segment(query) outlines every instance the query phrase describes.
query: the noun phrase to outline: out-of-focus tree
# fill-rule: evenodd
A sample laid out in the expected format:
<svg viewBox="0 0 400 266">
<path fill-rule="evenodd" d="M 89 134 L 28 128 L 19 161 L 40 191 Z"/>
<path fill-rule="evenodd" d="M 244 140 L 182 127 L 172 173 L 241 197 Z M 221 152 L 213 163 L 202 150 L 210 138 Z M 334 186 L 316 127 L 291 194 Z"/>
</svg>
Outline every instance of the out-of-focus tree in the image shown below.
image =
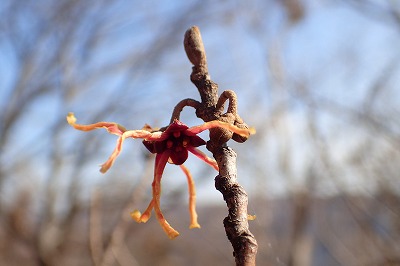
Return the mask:
<svg viewBox="0 0 400 266">
<path fill-rule="evenodd" d="M 140 180 L 141 174 L 132 175 L 127 171 L 118 173 L 112 181 L 102 181 L 89 176 L 88 162 L 92 163 L 104 154 L 99 145 L 103 141 L 101 135 L 83 136 L 67 132 L 65 117 L 68 111 L 78 112 L 83 120 L 106 120 L 117 116 L 119 121 L 136 119 L 142 126 L 147 119 L 157 122 L 157 117 L 166 117 L 167 103 L 175 98 L 164 97 L 165 103 L 154 101 L 168 82 L 163 58 L 173 46 L 179 46 L 182 34 L 187 26 L 185 21 L 202 8 L 197 2 L 186 3 L 176 10 L 169 7 L 136 1 L 130 3 L 102 1 L 3 1 L 0 5 L 1 80 L 0 149 L 1 230 L 2 240 L 1 264 L 22 264 L 29 259 L 31 264 L 62 265 L 75 265 L 78 260 L 87 265 L 91 247 L 95 264 L 104 260 L 112 263 L 114 257 L 109 255 L 110 246 L 116 243 L 98 238 L 102 242 L 88 246 L 89 234 L 79 237 L 83 227 L 88 228 L 88 214 L 95 216 L 96 204 L 92 204 L 93 213 L 89 212 L 89 200 L 94 187 L 103 183 L 100 195 L 116 202 L 109 204 L 116 209 L 121 209 L 135 187 L 127 181 Z M 140 152 L 133 153 L 133 168 L 146 172 L 146 159 Z M 121 227 L 126 230 L 126 222 L 117 224 L 114 231 L 120 234 Z M 101 230 L 109 230 L 118 216 L 104 221 L 112 224 Z M 153 82 L 158 82 L 161 88 L 155 88 Z M 105 246 L 105 254 L 98 252 Z M 77 240 L 76 248 L 70 244 Z M 97 223 L 102 224 L 103 217 Z"/>
<path fill-rule="evenodd" d="M 319 264 L 341 264 L 396 265 L 400 262 L 397 253 L 400 247 L 398 240 L 400 232 L 397 225 L 400 218 L 398 166 L 400 158 L 399 141 L 400 131 L 398 115 L 400 98 L 396 86 L 399 79 L 399 55 L 397 47 L 387 42 L 387 47 L 372 53 L 370 45 L 371 39 L 367 38 L 369 28 L 358 27 L 359 41 L 347 39 L 328 45 L 321 57 L 307 56 L 312 46 L 325 34 L 332 30 L 332 34 L 339 34 L 334 27 L 320 30 L 321 36 L 309 36 L 300 40 L 306 42 L 297 44 L 304 52 L 303 60 L 290 66 L 290 49 L 297 49 L 290 46 L 290 38 L 301 32 L 300 28 L 313 19 L 306 15 L 301 19 L 291 19 L 294 10 L 289 1 L 284 1 L 290 23 L 283 26 L 277 38 L 270 43 L 269 64 L 272 76 L 270 85 L 272 104 L 268 118 L 264 120 L 266 136 L 260 136 L 259 145 L 262 150 L 258 157 L 269 148 L 273 151 L 265 162 L 277 167 L 277 173 L 281 175 L 285 189 L 291 196 L 291 210 L 287 227 L 288 231 L 280 242 L 274 250 L 281 261 L 288 265 L 309 265 L 313 262 Z M 399 5 L 393 1 L 348 1 L 342 5 L 328 1 L 327 5 L 344 13 L 349 12 L 355 17 L 362 16 L 355 21 L 363 20 L 388 32 L 389 38 L 399 40 Z M 315 8 L 315 3 L 311 1 L 302 13 L 306 14 Z M 257 30 L 259 34 L 265 30 L 265 26 L 259 22 Z M 338 53 L 334 50 L 337 46 L 341 47 Z M 272 159 L 274 154 L 278 154 L 277 160 Z M 277 233 L 272 231 L 270 239 Z"/>
</svg>

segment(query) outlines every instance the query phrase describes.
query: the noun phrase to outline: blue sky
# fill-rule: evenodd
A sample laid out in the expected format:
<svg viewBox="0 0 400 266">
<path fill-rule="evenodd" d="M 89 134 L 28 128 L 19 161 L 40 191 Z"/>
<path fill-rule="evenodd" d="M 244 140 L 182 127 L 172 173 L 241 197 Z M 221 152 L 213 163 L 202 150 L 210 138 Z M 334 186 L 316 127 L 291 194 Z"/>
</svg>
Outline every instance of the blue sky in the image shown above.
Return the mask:
<svg viewBox="0 0 400 266">
<path fill-rule="evenodd" d="M 129 128 L 139 128 L 146 123 L 161 127 L 168 123 L 172 108 L 182 98 L 199 98 L 196 89 L 189 81 L 191 66 L 184 53 L 182 42 L 184 31 L 193 24 L 200 27 L 206 48 L 211 78 L 220 85 L 220 91 L 233 88 L 239 96 L 239 112 L 246 122 L 259 130 L 257 136 L 245 144 L 230 143 L 238 152 L 239 177 L 244 186 L 258 194 L 279 195 L 302 186 L 305 174 L 315 159 L 315 152 L 307 141 L 307 104 L 293 93 L 303 86 L 317 100 L 321 99 L 357 111 L 361 110 L 373 82 L 386 71 L 389 64 L 398 61 L 400 51 L 397 47 L 399 42 L 398 30 L 389 23 L 371 18 L 343 4 L 333 1 L 307 1 L 306 17 L 295 24 L 288 24 L 284 10 L 277 2 L 268 5 L 255 1 L 248 4 L 223 2 L 214 5 L 211 12 L 205 12 L 205 18 L 192 10 L 185 21 L 178 25 L 174 19 L 178 10 L 184 10 L 191 2 L 152 6 L 155 3 L 146 3 L 149 12 L 153 12 L 151 21 L 146 21 L 148 14 L 136 12 L 134 16 L 125 16 L 136 9 L 141 10 L 144 6 L 134 6 L 115 14 L 110 10 L 112 24 L 104 21 L 105 32 L 104 41 L 91 54 L 96 55 L 84 66 L 99 65 L 103 62 L 123 61 L 131 53 L 138 53 L 138 61 L 132 62 L 131 72 L 115 70 L 114 74 L 93 83 L 92 88 L 66 97 L 67 101 L 62 103 L 63 87 L 68 85 L 68 74 L 73 75 L 71 81 L 87 81 L 85 69 L 75 69 L 73 63 L 68 71 L 60 67 L 59 87 L 46 97 L 41 97 L 30 106 L 21 120 L 16 126 L 10 142 L 2 152 L 1 163 L 7 167 L 7 158 L 18 156 L 29 146 L 30 150 L 22 156 L 23 160 L 30 160 L 39 166 L 40 172 L 50 171 L 45 162 L 48 158 L 46 147 L 50 145 L 44 125 L 54 124 L 63 119 L 67 112 L 74 111 L 81 122 L 92 122 L 98 109 L 106 105 L 110 98 L 118 98 L 117 106 L 110 110 L 102 120 L 115 120 Z M 316 117 L 321 131 L 329 142 L 334 160 L 338 165 L 347 163 L 346 155 L 352 153 L 364 139 L 371 137 L 362 125 L 353 122 L 351 116 L 321 112 Z M 100 175 L 97 167 L 111 151 L 116 139 L 105 134 L 96 132 L 92 135 L 102 139 L 102 146 L 85 167 L 83 175 L 90 177 L 81 182 L 86 185 L 92 182 L 102 184 L 122 170 L 113 168 L 107 175 Z M 199 166 L 195 158 L 187 161 L 200 185 L 198 200 L 204 202 L 220 200 L 221 196 L 214 188 L 213 182 L 214 172 Z M 161 27 L 165 27 L 165 31 L 176 32 L 160 58 L 140 57 L 140 53 L 152 48 L 148 42 Z M 116 167 L 129 167 L 126 171 L 135 173 L 141 169 L 140 160 L 143 150 L 140 141 L 127 145 Z M 1 86 L 1 99 L 11 83 L 15 66 L 12 56 L 8 56 L 9 43 L 3 40 L 0 53 L 3 60 L 0 64 Z M 387 87 L 376 104 L 398 113 L 399 95 L 395 86 L 399 81 L 399 74 L 396 70 L 387 81 Z M 71 162 L 72 142 L 77 143 L 88 137 L 71 130 L 66 125 L 58 141 Z M 340 174 L 357 191 L 374 190 L 352 169 L 345 168 Z M 165 191 L 185 183 L 184 175 L 169 168 L 164 179 Z M 287 173 L 281 173 L 279 157 L 286 150 L 291 154 Z M 185 109 L 181 118 L 189 125 L 199 124 L 192 111 Z M 329 181 L 321 181 L 321 191 L 328 194 L 336 189 Z M 286 111 L 274 118 L 274 114 L 281 105 L 286 107 Z M 139 67 L 150 63 L 156 71 L 150 72 Z M 376 135 L 377 143 L 388 144 L 381 135 Z M 205 172 L 208 177 L 207 181 L 198 180 Z M 9 103 L 0 101 L 1 110 Z M 246 178 L 251 172 L 258 178 Z M 265 156 L 265 161 L 259 160 Z"/>
</svg>

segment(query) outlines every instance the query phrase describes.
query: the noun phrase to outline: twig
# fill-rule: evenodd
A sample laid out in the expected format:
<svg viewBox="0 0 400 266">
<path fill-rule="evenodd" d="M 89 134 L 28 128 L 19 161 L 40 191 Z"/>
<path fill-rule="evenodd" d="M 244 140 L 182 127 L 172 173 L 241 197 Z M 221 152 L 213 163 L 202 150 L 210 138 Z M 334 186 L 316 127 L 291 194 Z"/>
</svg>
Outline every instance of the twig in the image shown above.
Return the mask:
<svg viewBox="0 0 400 266">
<path fill-rule="evenodd" d="M 227 147 L 226 142 L 232 138 L 234 140 L 238 142 L 245 142 L 247 139 L 234 134 L 228 130 L 220 128 L 210 129 L 210 141 L 207 142 L 207 149 L 211 151 L 219 166 L 219 174 L 215 179 L 215 183 L 216 189 L 222 193 L 223 197 L 227 204 L 229 214 L 224 220 L 224 225 L 227 236 L 233 246 L 236 265 L 255 265 L 256 261 L 256 255 L 258 246 L 255 238 L 249 230 L 247 208 L 248 201 L 247 194 L 237 181 L 236 158 L 236 154 L 231 148 Z M 225 122 L 230 123 L 242 128 L 249 128 L 237 114 L 237 99 L 236 94 L 232 91 L 224 91 L 218 100 L 218 85 L 211 80 L 208 71 L 206 55 L 200 32 L 198 27 L 194 26 L 187 30 L 185 34 L 184 43 L 185 50 L 188 57 L 193 66 L 190 78 L 197 88 L 201 98 L 201 103 L 192 100 L 178 104 L 174 111 L 174 116 L 179 117 L 179 113 L 184 106 L 193 106 L 196 110 L 196 115 L 204 121 L 219 120 Z M 223 114 L 224 104 L 229 99 L 229 104 L 227 112 Z"/>
</svg>

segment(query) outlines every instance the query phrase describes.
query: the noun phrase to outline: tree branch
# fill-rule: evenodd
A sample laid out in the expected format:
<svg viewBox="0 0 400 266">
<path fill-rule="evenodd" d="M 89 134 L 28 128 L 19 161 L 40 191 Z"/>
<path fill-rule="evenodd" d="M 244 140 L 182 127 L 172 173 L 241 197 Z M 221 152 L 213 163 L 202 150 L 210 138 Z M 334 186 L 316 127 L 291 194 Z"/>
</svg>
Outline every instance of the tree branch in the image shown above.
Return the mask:
<svg viewBox="0 0 400 266">
<path fill-rule="evenodd" d="M 247 139 L 239 139 L 230 131 L 220 128 L 210 129 L 210 140 L 207 144 L 207 148 L 211 151 L 219 166 L 219 174 L 215 179 L 215 183 L 216 189 L 222 193 L 223 197 L 227 204 L 229 214 L 224 220 L 224 225 L 227 236 L 233 246 L 236 265 L 255 265 L 257 249 L 258 246 L 255 238 L 249 229 L 247 212 L 248 198 L 246 193 L 237 181 L 236 158 L 236 154 L 231 148 L 227 147 L 226 142 L 232 138 L 239 142 L 243 142 Z M 187 30 L 185 34 L 184 44 L 185 50 L 190 61 L 193 65 L 192 72 L 190 77 L 192 82 L 196 85 L 201 97 L 201 102 L 196 108 L 196 115 L 204 121 L 218 120 L 230 123 L 240 127 L 247 127 L 237 113 L 237 101 L 236 94 L 232 91 L 227 91 L 222 94 L 218 101 L 218 85 L 211 80 L 208 71 L 206 56 L 199 28 L 195 26 Z M 229 105 L 227 113 L 223 114 L 223 104 L 229 98 Z"/>
</svg>

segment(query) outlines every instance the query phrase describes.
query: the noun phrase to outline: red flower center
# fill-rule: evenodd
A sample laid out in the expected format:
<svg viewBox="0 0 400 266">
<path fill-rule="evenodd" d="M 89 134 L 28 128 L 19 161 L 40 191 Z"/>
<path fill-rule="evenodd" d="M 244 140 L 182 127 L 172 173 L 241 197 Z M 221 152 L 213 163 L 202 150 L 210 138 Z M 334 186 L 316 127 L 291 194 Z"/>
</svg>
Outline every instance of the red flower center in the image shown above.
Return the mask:
<svg viewBox="0 0 400 266">
<path fill-rule="evenodd" d="M 159 154 L 169 150 L 170 154 L 169 162 L 176 165 L 181 165 L 187 160 L 188 156 L 188 147 L 196 147 L 207 144 L 206 142 L 198 136 L 186 130 L 189 128 L 189 127 L 179 121 L 175 120 L 172 124 L 170 124 L 162 134 L 163 136 L 162 140 L 159 141 L 157 140 L 150 141 L 144 140 L 143 143 L 150 152 Z"/>
</svg>

